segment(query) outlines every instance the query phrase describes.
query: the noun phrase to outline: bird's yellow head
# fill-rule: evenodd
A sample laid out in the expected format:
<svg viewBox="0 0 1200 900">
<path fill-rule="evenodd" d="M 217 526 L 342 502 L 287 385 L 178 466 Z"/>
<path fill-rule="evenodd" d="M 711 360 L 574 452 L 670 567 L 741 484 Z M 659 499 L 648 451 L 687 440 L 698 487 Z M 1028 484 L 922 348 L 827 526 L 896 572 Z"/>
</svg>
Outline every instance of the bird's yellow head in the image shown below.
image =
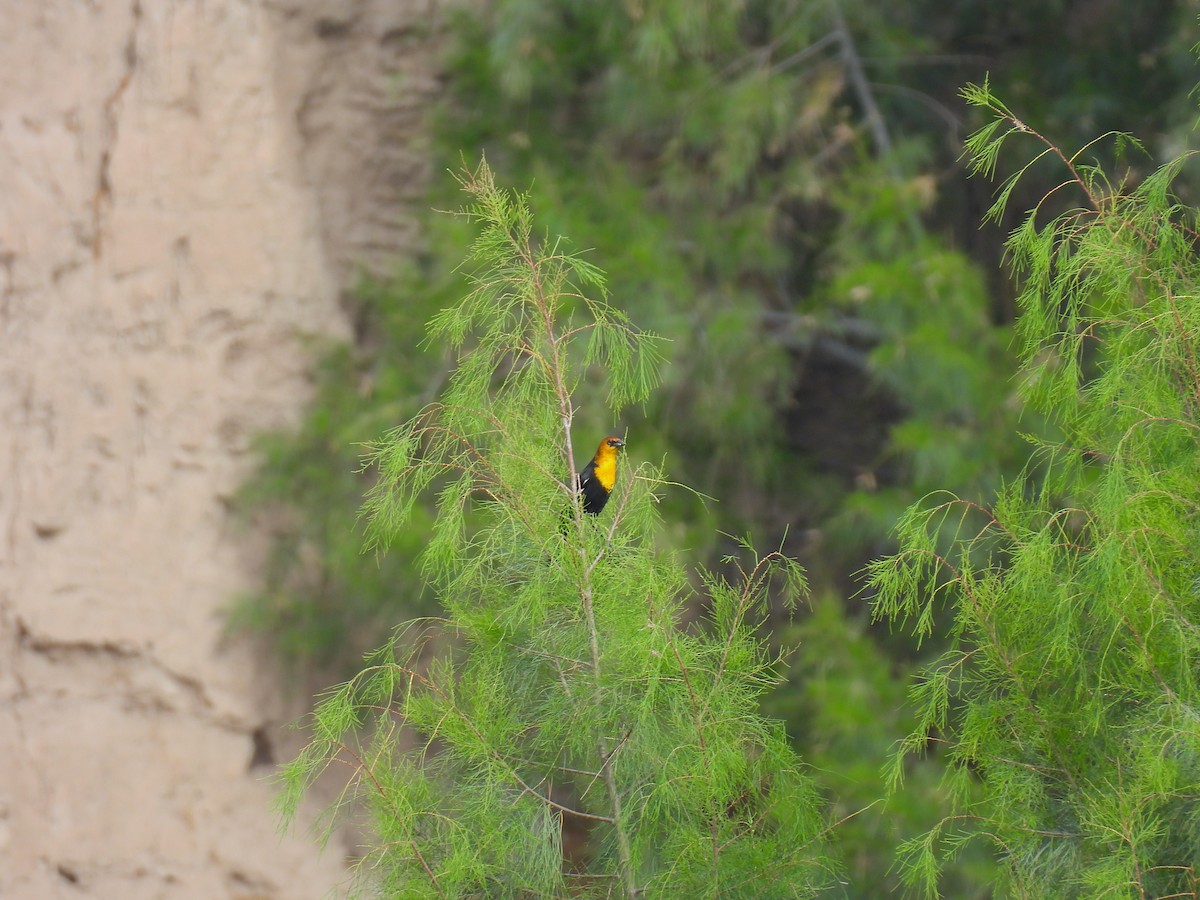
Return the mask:
<svg viewBox="0 0 1200 900">
<path fill-rule="evenodd" d="M 623 440 L 614 436 L 608 436 L 600 443 L 594 458 L 595 476 L 605 489 L 611 491 L 616 479 L 616 465 L 619 452 L 626 445 Z"/>
</svg>

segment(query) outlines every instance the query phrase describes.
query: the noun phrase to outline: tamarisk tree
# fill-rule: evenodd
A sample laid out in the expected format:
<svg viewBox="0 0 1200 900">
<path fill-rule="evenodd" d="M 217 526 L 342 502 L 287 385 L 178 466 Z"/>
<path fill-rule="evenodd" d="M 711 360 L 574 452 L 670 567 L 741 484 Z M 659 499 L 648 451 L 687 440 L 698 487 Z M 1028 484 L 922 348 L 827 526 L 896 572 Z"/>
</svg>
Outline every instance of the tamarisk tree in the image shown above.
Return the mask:
<svg viewBox="0 0 1200 900">
<path fill-rule="evenodd" d="M 312 780 L 335 761 L 351 767 L 344 808 L 368 810 L 375 840 L 359 869 L 362 890 L 403 897 L 790 897 L 810 895 L 828 880 L 827 831 L 815 793 L 780 725 L 759 715 L 758 698 L 775 680 L 774 664 L 756 633 L 768 595 L 794 602 L 805 589 L 800 569 L 776 553 L 730 561 L 730 578 L 700 574 L 707 597 L 698 605 L 686 570 L 652 548 L 655 491 L 665 483 L 650 465 L 625 466 L 603 516 L 586 516 L 574 485 L 582 460 L 574 432 L 578 394 L 605 398 L 612 415 L 646 398 L 657 382 L 658 339 L 637 330 L 605 297 L 602 273 L 555 240 L 535 238 L 527 198 L 498 189 L 486 164 L 460 177 L 478 233 L 468 258 L 466 297 L 432 319 L 429 335 L 456 348 L 457 366 L 440 399 L 385 437 L 373 453 L 379 480 L 366 505 L 370 541 L 381 550 L 406 527 L 418 498 L 436 492 L 437 512 L 422 559 L 424 579 L 445 613 L 404 625 L 357 676 L 325 697 L 313 714 L 311 743 L 284 771 L 284 809 L 289 815 Z M 707 622 L 684 625 L 687 604 L 709 610 Z M 587 454 L 601 435 L 588 434 Z"/>
<path fill-rule="evenodd" d="M 949 779 L 960 799 L 958 813 L 900 850 L 907 878 L 936 895 L 939 863 L 972 838 L 990 841 L 1005 865 L 1004 895 L 1020 897 L 1200 897 L 1200 315 L 1200 271 L 1195 214 L 1171 194 L 1184 159 L 1176 160 L 1129 187 L 1085 160 L 1092 145 L 1071 155 L 1024 123 L 992 95 L 986 84 L 966 88 L 963 95 L 992 118 L 967 144 L 975 172 L 993 174 L 1002 145 L 1011 138 L 1035 141 L 1035 158 L 1004 184 L 988 217 L 999 218 L 1021 174 L 1042 160 L 1062 167 L 1064 180 L 1012 233 L 1007 246 L 1023 279 L 1018 327 L 1024 396 L 1060 428 L 1061 440 L 1040 444 L 1026 476 L 1008 485 L 990 508 L 939 495 L 911 508 L 899 525 L 900 551 L 870 566 L 877 615 L 911 623 L 919 635 L 929 635 L 942 604 L 953 612 L 952 643 L 913 689 L 920 725 L 903 743 L 891 776 L 899 784 L 906 755 L 938 742 L 950 759 Z M 1077 203 L 1057 216 L 1043 211 Z M 1115 134 L 1118 150 L 1130 140 Z"/>
</svg>

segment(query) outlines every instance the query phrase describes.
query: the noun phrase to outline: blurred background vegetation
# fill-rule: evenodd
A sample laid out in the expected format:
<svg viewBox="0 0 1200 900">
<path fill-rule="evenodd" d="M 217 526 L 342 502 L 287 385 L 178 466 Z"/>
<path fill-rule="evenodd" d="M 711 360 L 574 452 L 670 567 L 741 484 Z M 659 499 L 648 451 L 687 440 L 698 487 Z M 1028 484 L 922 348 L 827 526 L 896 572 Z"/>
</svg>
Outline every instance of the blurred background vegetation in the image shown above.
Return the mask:
<svg viewBox="0 0 1200 900">
<path fill-rule="evenodd" d="M 937 488 L 986 503 L 1029 456 L 1021 436 L 1050 427 L 1017 401 L 1011 335 L 1015 290 L 1002 266 L 1002 240 L 1015 221 L 979 227 L 996 185 L 967 179 L 959 160 L 964 136 L 979 124 L 957 96 L 962 85 L 986 76 L 1012 109 L 1062 146 L 1077 147 L 1110 128 L 1133 132 L 1145 142 L 1147 157 L 1129 160 L 1133 180 L 1186 147 L 1194 121 L 1196 7 L 1180 0 L 1145 0 L 1136 10 L 1106 0 L 835 2 L 808 0 L 497 0 L 451 16 L 444 97 L 433 127 L 435 170 L 442 173 L 485 155 L 501 183 L 531 190 L 536 219 L 549 233 L 571 235 L 608 274 L 613 301 L 640 326 L 668 337 L 666 382 L 646 408 L 615 422 L 603 406 L 602 372 L 579 397 L 578 441 L 587 446 L 611 431 L 628 434 L 631 456 L 665 462 L 670 477 L 715 500 L 680 490 L 663 497 L 663 546 L 713 565 L 743 532 L 800 560 L 809 571 L 815 599 L 794 621 L 778 615 L 772 639 L 798 648 L 768 711 L 784 719 L 840 819 L 884 795 L 881 766 L 913 721 L 904 701 L 910 672 L 938 646 L 872 625 L 857 572 L 891 546 L 890 529 L 910 502 Z M 388 282 L 364 281 L 353 299 L 354 343 L 321 349 L 318 396 L 298 432 L 263 437 L 261 470 L 242 492 L 243 509 L 276 536 L 263 591 L 238 603 L 232 624 L 262 634 L 277 647 L 282 666 L 345 674 L 400 621 L 434 609 L 410 563 L 425 541 L 419 518 L 404 542 L 378 557 L 363 554 L 358 509 L 371 474 L 359 471 L 362 447 L 433 399 L 449 367 L 441 347 L 420 346 L 423 322 L 463 291 L 456 269 L 468 238 L 461 221 L 431 211 L 460 205 L 452 179 L 444 173 L 430 187 L 425 247 Z M 838 895 L 871 897 L 895 887 L 896 844 L 933 826 L 944 806 L 936 751 L 909 771 L 906 792 L 847 821 L 835 834 L 847 875 Z M 943 892 L 954 897 L 990 897 L 990 859 L 964 853 L 944 875 Z M 1023 181 L 1009 205 L 1018 215 L 1061 180 L 1050 168 Z"/>
</svg>

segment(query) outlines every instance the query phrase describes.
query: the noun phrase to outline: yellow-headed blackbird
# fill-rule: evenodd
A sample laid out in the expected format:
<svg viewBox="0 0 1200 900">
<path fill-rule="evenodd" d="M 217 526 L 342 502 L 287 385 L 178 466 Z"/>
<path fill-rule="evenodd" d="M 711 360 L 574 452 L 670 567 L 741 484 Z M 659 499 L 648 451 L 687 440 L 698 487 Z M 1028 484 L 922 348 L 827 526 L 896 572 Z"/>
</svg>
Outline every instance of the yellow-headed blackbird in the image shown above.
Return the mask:
<svg viewBox="0 0 1200 900">
<path fill-rule="evenodd" d="M 619 438 L 610 435 L 601 442 L 592 460 L 583 468 L 578 477 L 578 487 L 582 497 L 584 512 L 591 515 L 598 515 L 606 505 L 615 483 L 618 453 L 626 443 Z"/>
</svg>

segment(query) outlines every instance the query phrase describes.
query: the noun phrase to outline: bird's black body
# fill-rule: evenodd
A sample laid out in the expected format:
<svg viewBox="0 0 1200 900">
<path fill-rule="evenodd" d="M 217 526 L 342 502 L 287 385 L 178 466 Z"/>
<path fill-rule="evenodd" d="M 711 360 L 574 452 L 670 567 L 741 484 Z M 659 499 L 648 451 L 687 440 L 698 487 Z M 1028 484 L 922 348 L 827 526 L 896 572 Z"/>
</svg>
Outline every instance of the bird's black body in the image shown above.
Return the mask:
<svg viewBox="0 0 1200 900">
<path fill-rule="evenodd" d="M 601 444 L 592 460 L 579 472 L 577 485 L 582 497 L 583 511 L 590 515 L 598 515 L 606 505 L 615 483 L 616 473 L 616 461 L 619 451 L 624 445 L 624 441 L 615 437 L 607 437 Z"/>
<path fill-rule="evenodd" d="M 578 478 L 584 512 L 591 515 L 598 515 L 603 509 L 606 504 L 611 493 L 609 489 L 605 488 L 595 476 L 595 467 L 593 462 L 589 462 L 579 474 Z"/>
</svg>

